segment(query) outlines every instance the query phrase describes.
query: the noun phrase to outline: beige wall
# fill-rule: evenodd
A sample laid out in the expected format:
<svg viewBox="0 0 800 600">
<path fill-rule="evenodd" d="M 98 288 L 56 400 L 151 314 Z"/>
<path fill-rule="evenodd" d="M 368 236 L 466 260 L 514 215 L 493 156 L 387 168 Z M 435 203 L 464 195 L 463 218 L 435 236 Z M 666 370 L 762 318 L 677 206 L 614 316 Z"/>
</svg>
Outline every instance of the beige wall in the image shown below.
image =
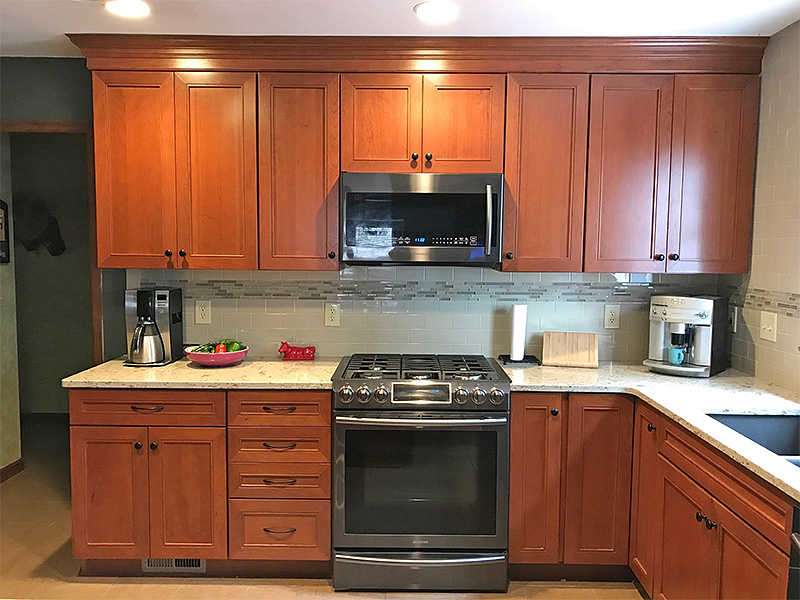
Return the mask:
<svg viewBox="0 0 800 600">
<path fill-rule="evenodd" d="M 21 458 L 19 407 L 18 373 L 16 328 L 16 311 L 14 265 L 15 252 L 12 244 L 11 263 L 0 264 L 0 467 L 4 467 Z M 9 206 L 9 214 L 11 211 L 10 150 L 9 134 L 1 134 L 0 139 L 0 196 Z"/>
<path fill-rule="evenodd" d="M 800 20 L 772 36 L 766 50 L 762 67 L 761 96 L 753 229 L 753 249 L 749 276 L 732 276 L 725 278 L 735 304 L 742 307 L 738 332 L 732 336 L 732 366 L 764 380 L 800 392 Z M 759 339 L 761 311 L 778 313 L 778 340 L 774 342 Z"/>
</svg>

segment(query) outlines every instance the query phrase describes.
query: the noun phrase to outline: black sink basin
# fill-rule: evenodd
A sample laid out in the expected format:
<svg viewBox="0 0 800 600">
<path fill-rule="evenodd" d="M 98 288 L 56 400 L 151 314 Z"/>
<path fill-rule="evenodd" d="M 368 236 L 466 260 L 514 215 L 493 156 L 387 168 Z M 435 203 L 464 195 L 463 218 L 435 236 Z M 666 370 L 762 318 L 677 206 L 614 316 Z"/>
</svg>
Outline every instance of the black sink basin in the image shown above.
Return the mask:
<svg viewBox="0 0 800 600">
<path fill-rule="evenodd" d="M 785 458 L 794 464 L 800 466 L 800 415 L 718 414 L 707 414 L 712 418 L 734 430 L 765 448 Z"/>
</svg>

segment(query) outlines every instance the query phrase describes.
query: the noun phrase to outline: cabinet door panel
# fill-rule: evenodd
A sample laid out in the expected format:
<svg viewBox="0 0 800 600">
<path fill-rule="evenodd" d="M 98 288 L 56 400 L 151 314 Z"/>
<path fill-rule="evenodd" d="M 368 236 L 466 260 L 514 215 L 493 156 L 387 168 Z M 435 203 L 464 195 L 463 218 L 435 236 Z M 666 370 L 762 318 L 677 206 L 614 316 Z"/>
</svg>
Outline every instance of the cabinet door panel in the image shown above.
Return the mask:
<svg viewBox="0 0 800 600">
<path fill-rule="evenodd" d="M 136 559 L 149 557 L 147 427 L 70 427 L 73 555 L 78 558 Z M 142 448 L 135 449 L 138 442 Z"/>
<path fill-rule="evenodd" d="M 644 403 L 637 403 L 635 414 L 631 506 L 631 521 L 629 565 L 645 590 L 652 597 L 653 591 L 657 526 L 656 506 L 658 499 L 658 428 L 661 424 L 661 417 Z"/>
<path fill-rule="evenodd" d="M 339 103 L 339 83 L 337 74 L 292 74 L 260 73 L 259 78 L 260 135 L 260 197 L 261 201 L 260 268 L 265 269 L 294 269 L 337 270 L 339 262 L 336 258 L 328 258 L 328 252 L 338 252 Z"/>
<path fill-rule="evenodd" d="M 173 74 L 161 72 L 113 72 L 97 71 L 92 74 L 93 86 L 97 220 L 98 266 L 106 268 L 172 268 L 177 264 L 176 231 L 176 211 Z M 165 256 L 166 249 L 175 253 L 171 259 Z"/>
<path fill-rule="evenodd" d="M 436 74 L 424 76 L 423 105 L 423 144 L 420 161 L 425 172 L 448 173 L 502 173 L 503 169 L 505 100 L 505 75 L 495 74 Z M 431 161 L 423 160 L 428 153 L 434 155 Z"/>
<path fill-rule="evenodd" d="M 559 558 L 559 531 L 563 398 L 561 394 L 518 393 L 514 397 L 511 412 L 511 434 L 509 532 L 509 560 L 513 563 L 557 563 Z M 552 409 L 559 412 L 555 415 L 551 414 Z"/>
<path fill-rule="evenodd" d="M 507 192 L 504 198 L 504 251 L 513 253 L 514 259 L 503 261 L 503 270 L 574 272 L 582 270 L 589 85 L 589 75 L 514 74 L 509 76 L 506 145 L 506 172 Z"/>
<path fill-rule="evenodd" d="M 147 450 L 150 456 L 150 514 L 151 558 L 227 558 L 227 501 L 225 438 L 225 428 L 202 428 L 150 427 L 149 432 L 150 445 Z"/>
<path fill-rule="evenodd" d="M 568 401 L 568 420 L 564 544 L 564 562 L 568 564 L 609 564 L 624 565 L 628 562 L 633 416 L 633 402 L 627 396 L 599 394 L 570 394 Z"/>
<path fill-rule="evenodd" d="M 668 241 L 668 254 L 678 254 L 679 260 L 668 260 L 667 271 L 675 272 L 746 273 L 749 265 L 750 231 L 753 191 L 759 84 L 759 75 L 677 75 L 675 79 L 675 104 L 672 147 L 672 169 Z"/>
<path fill-rule="evenodd" d="M 656 514 L 659 530 L 657 541 L 654 598 L 669 600 L 711 600 L 716 597 L 715 590 L 718 575 L 716 558 L 718 551 L 716 534 L 706 528 L 704 521 L 698 522 L 696 517 L 698 513 L 714 520 L 714 502 L 711 496 L 667 460 L 659 455 L 659 489 L 658 510 Z"/>
<path fill-rule="evenodd" d="M 592 75 L 589 138 L 584 270 L 588 272 L 665 272 L 665 261 L 656 261 L 653 256 L 666 253 L 666 227 L 669 187 L 673 76 L 667 75 Z"/>
<path fill-rule="evenodd" d="M 421 148 L 422 134 L 422 76 L 414 74 L 370 74 L 342 74 L 341 83 L 341 170 L 353 172 L 412 172 L 421 170 L 423 152 Z M 413 153 L 419 154 L 421 159 L 414 161 L 411 157 Z"/>
<path fill-rule="evenodd" d="M 201 269 L 256 269 L 258 262 L 257 176 L 256 169 L 256 76 L 252 73 L 188 73 L 176 73 L 175 111 L 178 194 L 178 245 L 187 252 L 187 257 L 177 257 L 178 266 Z"/>
</svg>

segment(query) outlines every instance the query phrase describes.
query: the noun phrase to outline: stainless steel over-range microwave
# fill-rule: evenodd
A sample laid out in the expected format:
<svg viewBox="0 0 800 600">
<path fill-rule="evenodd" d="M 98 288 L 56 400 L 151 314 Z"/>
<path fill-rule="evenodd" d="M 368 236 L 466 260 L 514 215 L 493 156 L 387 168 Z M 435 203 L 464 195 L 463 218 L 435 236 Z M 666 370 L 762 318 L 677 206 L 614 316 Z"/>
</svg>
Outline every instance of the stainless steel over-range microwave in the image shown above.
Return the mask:
<svg viewBox="0 0 800 600">
<path fill-rule="evenodd" d="M 503 205 L 503 174 L 440 174 L 418 173 L 409 174 L 341 173 L 340 254 L 344 263 L 383 264 L 420 264 L 495 266 L 501 262 L 502 211 Z"/>
</svg>

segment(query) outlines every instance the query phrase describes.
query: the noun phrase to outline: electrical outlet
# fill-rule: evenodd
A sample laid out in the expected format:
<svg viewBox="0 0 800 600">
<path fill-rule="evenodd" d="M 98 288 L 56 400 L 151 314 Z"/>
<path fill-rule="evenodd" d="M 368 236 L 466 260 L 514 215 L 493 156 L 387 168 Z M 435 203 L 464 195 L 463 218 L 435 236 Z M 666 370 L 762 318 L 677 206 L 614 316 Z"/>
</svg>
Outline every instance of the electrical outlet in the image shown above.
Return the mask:
<svg viewBox="0 0 800 600">
<path fill-rule="evenodd" d="M 610 305 L 606 304 L 604 312 L 604 329 L 618 329 L 620 326 L 620 305 Z"/>
<path fill-rule="evenodd" d="M 768 341 L 777 342 L 777 314 L 765 311 L 761 311 L 760 316 L 760 338 Z"/>
<path fill-rule="evenodd" d="M 195 324 L 211 324 L 211 301 L 195 300 Z"/>
<path fill-rule="evenodd" d="M 738 307 L 732 305 L 729 312 L 729 330 L 734 333 L 738 333 Z"/>
<path fill-rule="evenodd" d="M 340 305 L 337 303 L 325 303 L 324 310 L 324 325 L 332 327 L 340 327 Z"/>
</svg>

